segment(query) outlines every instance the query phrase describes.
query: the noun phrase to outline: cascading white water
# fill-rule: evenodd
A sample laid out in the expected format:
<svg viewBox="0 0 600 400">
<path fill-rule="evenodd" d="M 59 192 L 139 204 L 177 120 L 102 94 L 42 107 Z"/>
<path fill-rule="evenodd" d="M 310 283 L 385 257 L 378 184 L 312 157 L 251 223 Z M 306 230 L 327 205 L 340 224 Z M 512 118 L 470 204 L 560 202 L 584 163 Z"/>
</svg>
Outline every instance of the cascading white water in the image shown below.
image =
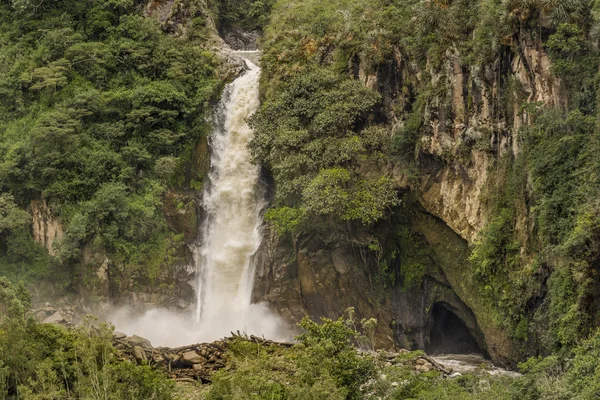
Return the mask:
<svg viewBox="0 0 600 400">
<path fill-rule="evenodd" d="M 273 339 L 284 339 L 286 330 L 282 321 L 264 305 L 251 304 L 254 270 L 251 260 L 261 243 L 261 211 L 264 206 L 264 196 L 259 189 L 259 167 L 252 162 L 248 144 L 254 135 L 246 120 L 259 108 L 259 88 L 260 68 L 251 61 L 245 60 L 248 71 L 226 87 L 216 113 L 216 126 L 211 138 L 212 145 L 210 182 L 204 193 L 203 202 L 207 217 L 203 227 L 201 245 L 194 250 L 197 269 L 197 298 L 196 315 L 200 340 L 213 340 L 238 330 L 251 334 L 262 334 Z"/>
<path fill-rule="evenodd" d="M 247 145 L 254 134 L 246 122 L 259 106 L 258 87 L 261 69 L 250 61 L 246 61 L 248 68 L 247 72 L 225 88 L 221 101 L 216 110 L 215 129 L 211 137 L 212 148 L 210 181 L 203 195 L 204 205 L 207 216 L 201 231 L 201 245 L 193 249 L 197 273 L 197 304 L 195 312 L 195 323 L 190 323 L 190 315 L 161 309 L 154 309 L 140 315 L 127 308 L 112 311 L 110 319 L 120 330 L 130 334 L 135 333 L 151 340 L 155 346 L 180 346 L 201 341 L 212 341 L 229 335 L 233 330 L 263 336 L 276 340 L 290 340 L 292 335 L 289 327 L 264 304 L 251 304 L 254 270 L 251 260 L 261 241 L 261 210 L 266 203 L 259 187 L 259 167 L 253 163 Z M 256 54 L 240 53 L 240 56 L 256 61 Z"/>
</svg>

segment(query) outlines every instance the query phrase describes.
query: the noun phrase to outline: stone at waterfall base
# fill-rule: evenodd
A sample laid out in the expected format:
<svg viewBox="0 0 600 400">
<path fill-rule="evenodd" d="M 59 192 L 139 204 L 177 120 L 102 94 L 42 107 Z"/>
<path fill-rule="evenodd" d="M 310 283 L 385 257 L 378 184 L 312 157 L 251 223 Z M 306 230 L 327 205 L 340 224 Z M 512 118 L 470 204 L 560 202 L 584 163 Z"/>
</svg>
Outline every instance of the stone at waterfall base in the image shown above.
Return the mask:
<svg viewBox="0 0 600 400">
<path fill-rule="evenodd" d="M 206 358 L 205 358 L 200 355 L 195 351 L 190 351 L 183 353 L 181 356 L 181 362 L 189 366 L 190 365 L 200 364 L 205 363 L 207 362 Z"/>
</svg>

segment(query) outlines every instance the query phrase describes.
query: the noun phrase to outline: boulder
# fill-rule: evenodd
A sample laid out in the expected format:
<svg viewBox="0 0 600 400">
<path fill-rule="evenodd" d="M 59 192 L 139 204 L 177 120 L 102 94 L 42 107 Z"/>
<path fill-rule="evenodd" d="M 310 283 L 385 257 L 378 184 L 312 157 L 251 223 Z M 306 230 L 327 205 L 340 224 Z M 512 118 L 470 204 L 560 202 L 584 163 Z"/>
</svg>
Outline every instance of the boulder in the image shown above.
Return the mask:
<svg viewBox="0 0 600 400">
<path fill-rule="evenodd" d="M 201 374 L 205 373 L 206 371 L 203 365 L 199 364 L 194 364 L 193 366 L 193 370 L 198 373 Z"/>
<path fill-rule="evenodd" d="M 158 354 L 154 354 L 152 358 L 154 362 L 154 363 L 158 364 L 162 364 L 164 361 L 165 360 L 163 356 L 162 355 L 157 353 Z"/>
<path fill-rule="evenodd" d="M 43 322 L 48 316 L 48 315 L 49 314 L 42 310 L 36 310 L 38 311 L 34 311 L 33 314 L 34 318 L 39 322 Z"/>
<path fill-rule="evenodd" d="M 428 362 L 426 362 L 419 364 L 418 362 L 414 369 L 417 370 L 419 372 L 428 372 L 434 369 L 433 365 L 432 364 Z"/>
<path fill-rule="evenodd" d="M 143 348 L 144 349 L 153 349 L 152 345 L 150 341 L 144 338 L 140 337 L 136 335 L 134 335 L 124 338 L 123 337 L 123 341 L 133 347 L 138 346 Z"/>
<path fill-rule="evenodd" d="M 186 352 L 181 355 L 181 359 L 182 363 L 189 365 L 200 364 L 205 363 L 207 360 L 196 352 L 197 351 L 189 351 L 187 352 Z"/>
<path fill-rule="evenodd" d="M 147 361 L 146 353 L 145 352 L 143 348 L 139 346 L 135 346 L 133 349 L 133 355 L 137 362 L 140 364 Z"/>
<path fill-rule="evenodd" d="M 43 323 L 52 324 L 57 324 L 66 322 L 66 321 L 62 314 L 58 311 L 56 312 L 50 316 L 44 319 Z"/>
<path fill-rule="evenodd" d="M 125 333 L 117 331 L 114 331 L 113 334 L 113 338 L 118 340 L 126 338 L 128 336 Z"/>
</svg>

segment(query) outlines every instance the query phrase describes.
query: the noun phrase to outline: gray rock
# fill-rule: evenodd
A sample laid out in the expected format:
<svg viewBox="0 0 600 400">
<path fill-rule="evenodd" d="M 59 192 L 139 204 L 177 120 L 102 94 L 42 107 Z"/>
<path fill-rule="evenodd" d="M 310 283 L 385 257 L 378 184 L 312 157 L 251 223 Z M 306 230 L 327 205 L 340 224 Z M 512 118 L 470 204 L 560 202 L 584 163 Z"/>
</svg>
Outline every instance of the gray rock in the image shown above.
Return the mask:
<svg viewBox="0 0 600 400">
<path fill-rule="evenodd" d="M 118 339 L 123 339 L 127 337 L 127 334 L 118 331 L 114 331 L 113 334 L 113 338 Z"/>
<path fill-rule="evenodd" d="M 182 309 L 186 309 L 187 308 L 189 304 L 184 300 L 183 299 L 179 299 L 177 302 L 177 306 Z"/>
<path fill-rule="evenodd" d="M 150 341 L 144 338 L 135 335 L 124 338 L 123 340 L 131 346 L 133 347 L 137 346 L 141 347 L 145 349 L 152 349 L 152 345 Z"/>
<path fill-rule="evenodd" d="M 224 45 L 212 48 L 213 51 L 221 61 L 221 65 L 220 72 L 224 80 L 232 80 L 244 73 L 247 69 L 246 65 L 242 58 L 234 53 L 226 44 L 222 44 Z"/>
<path fill-rule="evenodd" d="M 154 363 L 159 364 L 163 363 L 165 361 L 163 356 L 159 354 L 154 354 L 152 360 L 153 358 Z"/>
<path fill-rule="evenodd" d="M 33 313 L 34 318 L 39 322 L 43 322 L 48 316 L 48 315 L 49 314 L 42 310 L 38 310 Z"/>
<path fill-rule="evenodd" d="M 433 369 L 433 365 L 427 362 L 426 362 L 422 364 L 418 364 L 415 366 L 415 370 L 416 370 L 419 372 L 428 372 L 432 370 Z"/>
<path fill-rule="evenodd" d="M 146 354 L 143 348 L 139 346 L 135 346 L 133 349 L 133 355 L 137 362 L 140 363 L 146 362 L 147 360 Z"/>
<path fill-rule="evenodd" d="M 186 364 L 192 364 L 190 365 L 206 363 L 204 362 L 208 361 L 203 357 L 199 355 L 196 351 L 188 351 L 190 352 L 186 352 L 181 355 L 181 361 Z"/>
<path fill-rule="evenodd" d="M 261 34 L 257 31 L 246 31 L 234 28 L 224 33 L 224 40 L 232 49 L 237 50 L 241 50 L 245 51 L 254 50 L 258 49 L 258 42 Z"/>
<path fill-rule="evenodd" d="M 58 311 L 53 314 L 45 319 L 44 319 L 43 323 L 52 324 L 57 324 L 66 322 L 66 321 L 62 314 Z"/>
<path fill-rule="evenodd" d="M 193 366 L 193 370 L 196 372 L 200 373 L 204 373 L 205 371 L 205 369 L 203 365 L 199 364 L 194 364 Z"/>
</svg>

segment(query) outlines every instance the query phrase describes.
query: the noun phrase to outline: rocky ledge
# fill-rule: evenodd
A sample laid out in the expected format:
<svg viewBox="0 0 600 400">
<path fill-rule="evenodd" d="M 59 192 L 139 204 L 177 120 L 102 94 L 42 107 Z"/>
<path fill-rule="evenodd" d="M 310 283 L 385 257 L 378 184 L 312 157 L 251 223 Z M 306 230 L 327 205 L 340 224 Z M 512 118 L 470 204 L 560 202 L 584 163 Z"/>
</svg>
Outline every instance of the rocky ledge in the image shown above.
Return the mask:
<svg viewBox="0 0 600 400">
<path fill-rule="evenodd" d="M 291 343 L 276 342 L 253 336 L 234 334 L 230 337 L 210 343 L 202 343 L 174 348 L 160 347 L 153 347 L 149 340 L 136 336 L 127 336 L 123 333 L 115 332 L 113 336 L 113 343 L 121 359 L 140 364 L 146 364 L 167 370 L 173 379 L 182 382 L 210 384 L 212 373 L 222 369 L 228 370 L 232 367 L 227 361 L 226 352 L 231 342 L 237 340 L 247 340 L 268 347 L 290 348 L 295 344 Z M 404 361 L 402 356 L 410 351 L 402 350 L 398 352 L 379 351 L 375 352 L 366 352 L 357 350 L 362 356 L 375 358 L 381 366 L 390 366 L 411 363 L 413 369 L 417 374 L 435 371 L 442 373 L 446 377 L 454 377 L 453 369 L 443 365 L 426 355 L 421 355 Z"/>
<path fill-rule="evenodd" d="M 286 343 L 276 342 L 253 336 L 248 336 L 237 335 L 232 333 L 232 337 L 226 338 L 210 343 L 202 343 L 174 348 L 160 347 L 153 347 L 148 340 L 135 335 L 129 336 L 116 331 L 113 336 L 113 344 L 122 360 L 126 360 L 140 364 L 147 364 L 168 370 L 172 378 L 178 381 L 200 381 L 204 383 L 211 383 L 210 377 L 212 373 L 221 369 L 227 369 L 231 368 L 227 363 L 225 353 L 232 341 L 241 339 L 251 341 L 266 346 L 275 346 L 285 348 L 293 347 L 293 343 Z"/>
</svg>

